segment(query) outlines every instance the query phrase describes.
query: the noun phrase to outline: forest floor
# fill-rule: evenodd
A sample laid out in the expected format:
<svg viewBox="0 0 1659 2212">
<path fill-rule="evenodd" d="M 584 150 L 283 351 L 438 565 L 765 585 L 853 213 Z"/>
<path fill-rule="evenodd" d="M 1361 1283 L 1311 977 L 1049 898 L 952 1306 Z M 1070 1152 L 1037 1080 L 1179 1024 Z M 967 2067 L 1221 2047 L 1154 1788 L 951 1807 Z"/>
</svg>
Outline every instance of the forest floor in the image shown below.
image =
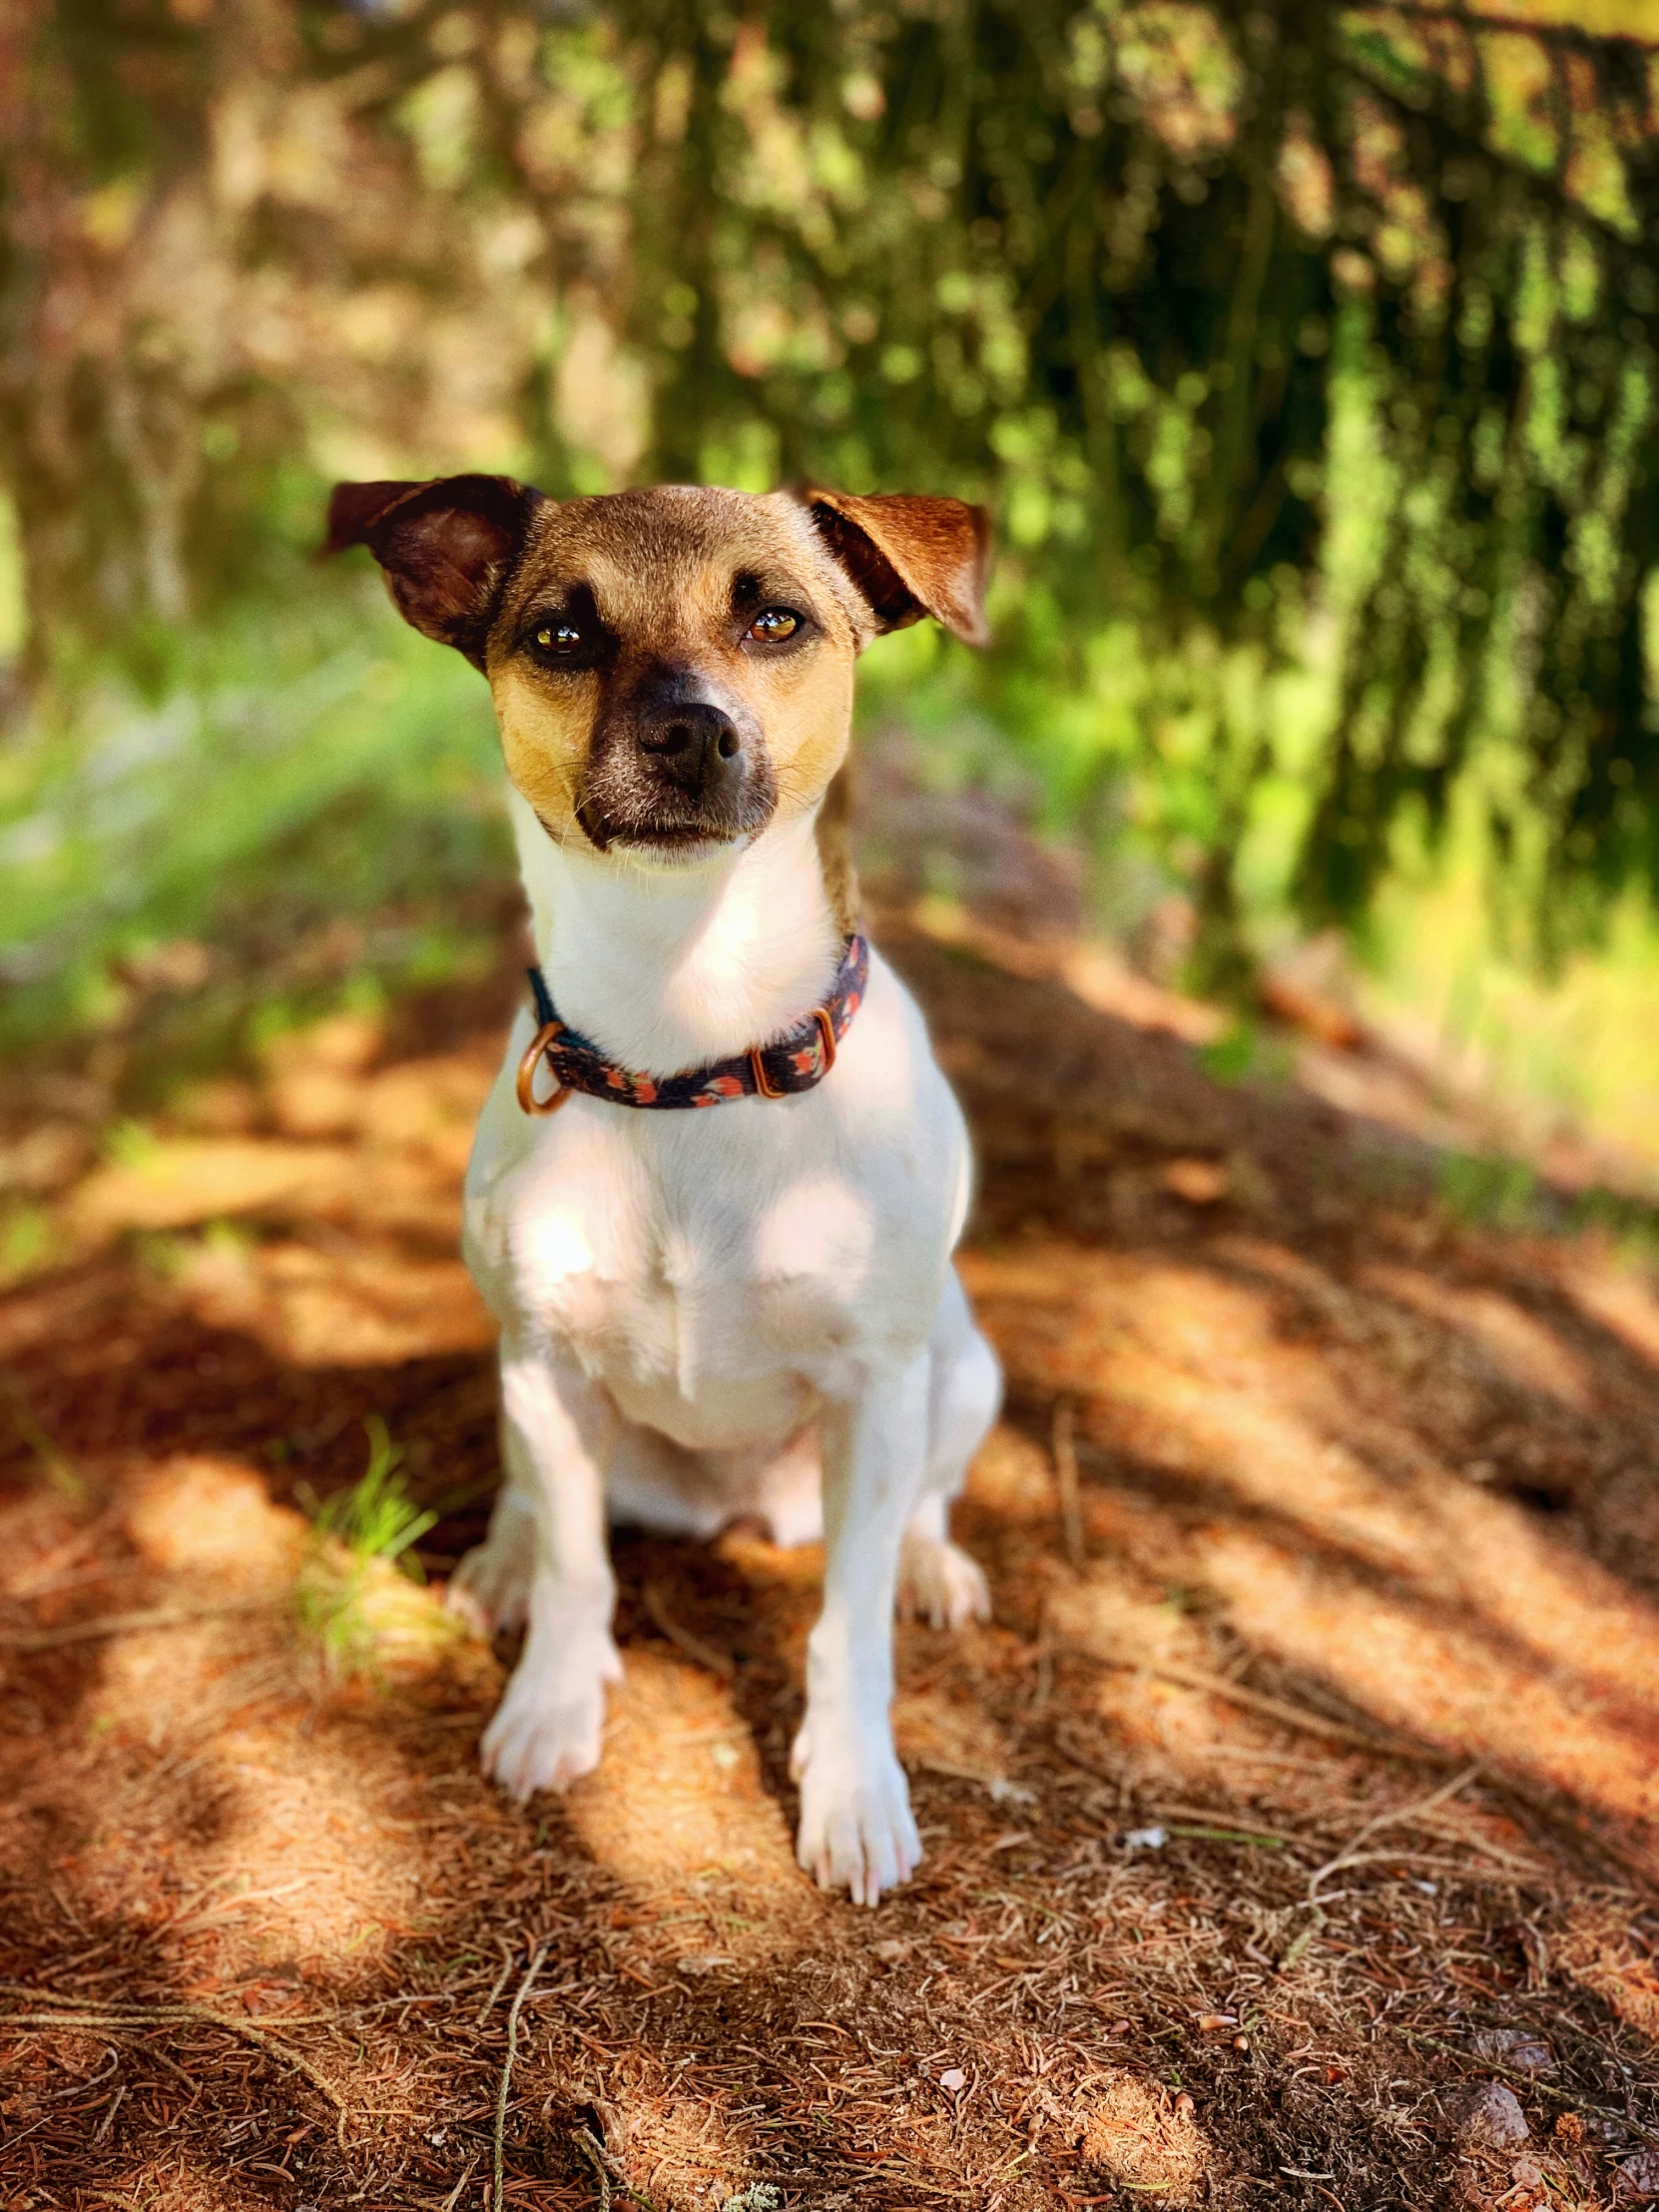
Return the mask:
<svg viewBox="0 0 1659 2212">
<path fill-rule="evenodd" d="M 1540 1190 L 1524 1221 L 1446 1203 L 1451 1107 L 1377 1048 L 1289 1043 L 1273 1078 L 1217 1079 L 1209 1011 L 1152 988 L 970 878 L 962 904 L 890 897 L 875 932 L 920 996 L 975 1130 L 982 1184 L 962 1269 L 1008 1374 L 1008 1400 L 954 1523 L 991 1578 L 995 1621 L 953 1637 L 900 1628 L 896 1724 L 927 1856 L 916 1879 L 872 1914 L 817 1892 L 794 1867 L 787 1758 L 822 1560 L 735 1529 L 713 1546 L 618 1536 L 623 1656 L 602 1769 L 563 1799 L 514 1810 L 475 1768 L 504 1658 L 450 1632 L 436 1596 L 379 1567 L 360 1578 L 361 1665 L 327 1670 L 294 1594 L 323 1558 L 301 1505 L 356 1481 L 383 1419 L 413 1495 L 442 1515 L 419 1546 L 434 1584 L 482 1529 L 497 1468 L 488 1325 L 455 1255 L 460 1171 L 517 983 L 510 920 L 495 983 L 316 1025 L 110 1135 L 110 1086 L 68 1068 L 13 1071 L 3 1101 L 12 1174 L 36 1193 L 50 1241 L 1 1310 L 0 2207 L 1604 2207 L 1659 2193 L 1659 1305 L 1650 1275 Z"/>
</svg>

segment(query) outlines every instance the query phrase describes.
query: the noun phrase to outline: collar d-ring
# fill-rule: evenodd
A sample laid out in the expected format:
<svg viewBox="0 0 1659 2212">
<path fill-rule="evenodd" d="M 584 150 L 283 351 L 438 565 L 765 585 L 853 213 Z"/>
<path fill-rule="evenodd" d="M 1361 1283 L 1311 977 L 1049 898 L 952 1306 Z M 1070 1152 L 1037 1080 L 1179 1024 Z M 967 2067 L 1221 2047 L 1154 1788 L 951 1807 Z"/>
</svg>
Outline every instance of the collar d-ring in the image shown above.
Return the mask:
<svg viewBox="0 0 1659 2212">
<path fill-rule="evenodd" d="M 555 1074 L 555 1088 L 545 1099 L 538 1099 L 535 1094 L 534 1083 L 537 1068 L 552 1043 L 563 1031 L 566 1025 L 556 1019 L 540 1028 L 522 1056 L 517 1070 L 516 1085 L 517 1101 L 522 1111 L 531 1116 L 544 1117 L 551 1115 L 568 1101 L 572 1093 Z"/>
</svg>

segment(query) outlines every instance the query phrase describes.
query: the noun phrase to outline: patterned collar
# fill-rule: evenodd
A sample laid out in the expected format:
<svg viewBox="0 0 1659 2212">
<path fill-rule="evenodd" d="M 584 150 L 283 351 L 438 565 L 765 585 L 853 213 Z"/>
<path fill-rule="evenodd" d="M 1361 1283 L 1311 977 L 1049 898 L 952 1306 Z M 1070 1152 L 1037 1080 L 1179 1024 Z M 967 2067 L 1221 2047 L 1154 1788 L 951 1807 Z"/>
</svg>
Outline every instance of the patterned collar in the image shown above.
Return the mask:
<svg viewBox="0 0 1659 2212">
<path fill-rule="evenodd" d="M 539 1029 L 520 1061 L 516 1096 L 524 1113 L 551 1115 L 576 1091 L 637 1109 L 679 1109 L 715 1106 L 745 1096 L 780 1098 L 813 1090 L 834 1065 L 836 1050 L 863 998 L 868 972 L 868 946 L 856 931 L 847 940 L 828 998 L 774 1042 L 693 1070 L 658 1079 L 624 1069 L 560 1019 L 540 968 L 529 970 Z M 545 1097 L 535 1095 L 535 1077 L 543 1060 L 555 1082 Z"/>
</svg>

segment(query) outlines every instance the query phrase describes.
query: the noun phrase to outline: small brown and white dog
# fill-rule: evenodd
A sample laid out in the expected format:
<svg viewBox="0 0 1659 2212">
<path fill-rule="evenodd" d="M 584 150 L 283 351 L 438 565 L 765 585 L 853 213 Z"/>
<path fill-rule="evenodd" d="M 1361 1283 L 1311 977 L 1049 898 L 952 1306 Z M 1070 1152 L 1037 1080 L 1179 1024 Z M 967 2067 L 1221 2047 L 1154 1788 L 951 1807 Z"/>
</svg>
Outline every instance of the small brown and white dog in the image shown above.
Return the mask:
<svg viewBox="0 0 1659 2212">
<path fill-rule="evenodd" d="M 824 1608 L 810 1639 L 806 1717 L 794 1745 L 801 1866 L 867 1905 L 913 1872 L 921 1852 L 889 1726 L 895 1604 L 950 1627 L 989 1610 L 983 1574 L 947 1537 L 947 1508 L 995 1414 L 1001 1378 L 951 1264 L 968 1201 L 970 1158 L 962 1119 L 909 993 L 857 935 L 844 781 L 855 657 L 874 635 L 931 616 L 968 642 L 983 642 L 984 515 L 954 500 L 668 487 L 558 503 L 506 478 L 339 485 L 330 503 L 330 548 L 367 544 L 408 622 L 466 654 L 490 681 L 540 971 L 480 1123 L 465 1184 L 465 1258 L 499 1324 L 504 1479 L 486 1541 L 459 1564 L 451 1597 L 489 1626 L 528 1622 L 522 1655 L 482 1742 L 484 1767 L 517 1799 L 568 1784 L 599 1762 L 606 1684 L 619 1678 L 606 1519 L 705 1536 L 743 1513 L 764 1517 L 781 1543 L 827 1539 Z"/>
</svg>

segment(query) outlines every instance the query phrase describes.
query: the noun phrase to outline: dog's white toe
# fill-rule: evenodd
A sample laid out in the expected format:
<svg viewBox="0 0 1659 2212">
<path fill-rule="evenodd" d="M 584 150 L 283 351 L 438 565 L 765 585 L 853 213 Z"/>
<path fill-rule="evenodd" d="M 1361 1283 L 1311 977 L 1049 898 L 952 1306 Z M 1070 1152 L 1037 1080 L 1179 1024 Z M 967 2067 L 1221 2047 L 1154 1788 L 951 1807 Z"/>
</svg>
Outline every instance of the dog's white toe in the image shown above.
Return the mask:
<svg viewBox="0 0 1659 2212">
<path fill-rule="evenodd" d="M 799 1865 L 826 1890 L 845 1888 L 854 1904 L 870 1906 L 912 1876 L 923 1855 L 910 1808 L 907 1783 L 898 1761 L 887 1746 L 813 1745 L 810 1720 L 797 1737 L 791 1764 L 800 1781 L 801 1807 L 797 1857 Z"/>
<path fill-rule="evenodd" d="M 539 1790 L 560 1791 L 597 1767 L 601 1753 L 607 1683 L 622 1679 L 622 1661 L 607 1636 L 602 1653 L 583 1661 L 573 1653 L 546 1667 L 527 1658 L 519 1664 L 481 1741 L 480 1756 L 483 1771 L 521 1805 Z"/>
<path fill-rule="evenodd" d="M 446 1608 L 486 1641 L 500 1630 L 518 1628 L 526 1620 L 533 1559 L 528 1549 L 489 1541 L 465 1553 L 451 1574 L 445 1594 Z"/>
<path fill-rule="evenodd" d="M 935 1629 L 959 1629 L 971 1620 L 988 1621 L 992 1615 L 987 1581 L 975 1559 L 950 1541 L 907 1529 L 901 1542 L 897 1581 L 897 1608 L 900 1616 L 922 1619 Z"/>
</svg>

